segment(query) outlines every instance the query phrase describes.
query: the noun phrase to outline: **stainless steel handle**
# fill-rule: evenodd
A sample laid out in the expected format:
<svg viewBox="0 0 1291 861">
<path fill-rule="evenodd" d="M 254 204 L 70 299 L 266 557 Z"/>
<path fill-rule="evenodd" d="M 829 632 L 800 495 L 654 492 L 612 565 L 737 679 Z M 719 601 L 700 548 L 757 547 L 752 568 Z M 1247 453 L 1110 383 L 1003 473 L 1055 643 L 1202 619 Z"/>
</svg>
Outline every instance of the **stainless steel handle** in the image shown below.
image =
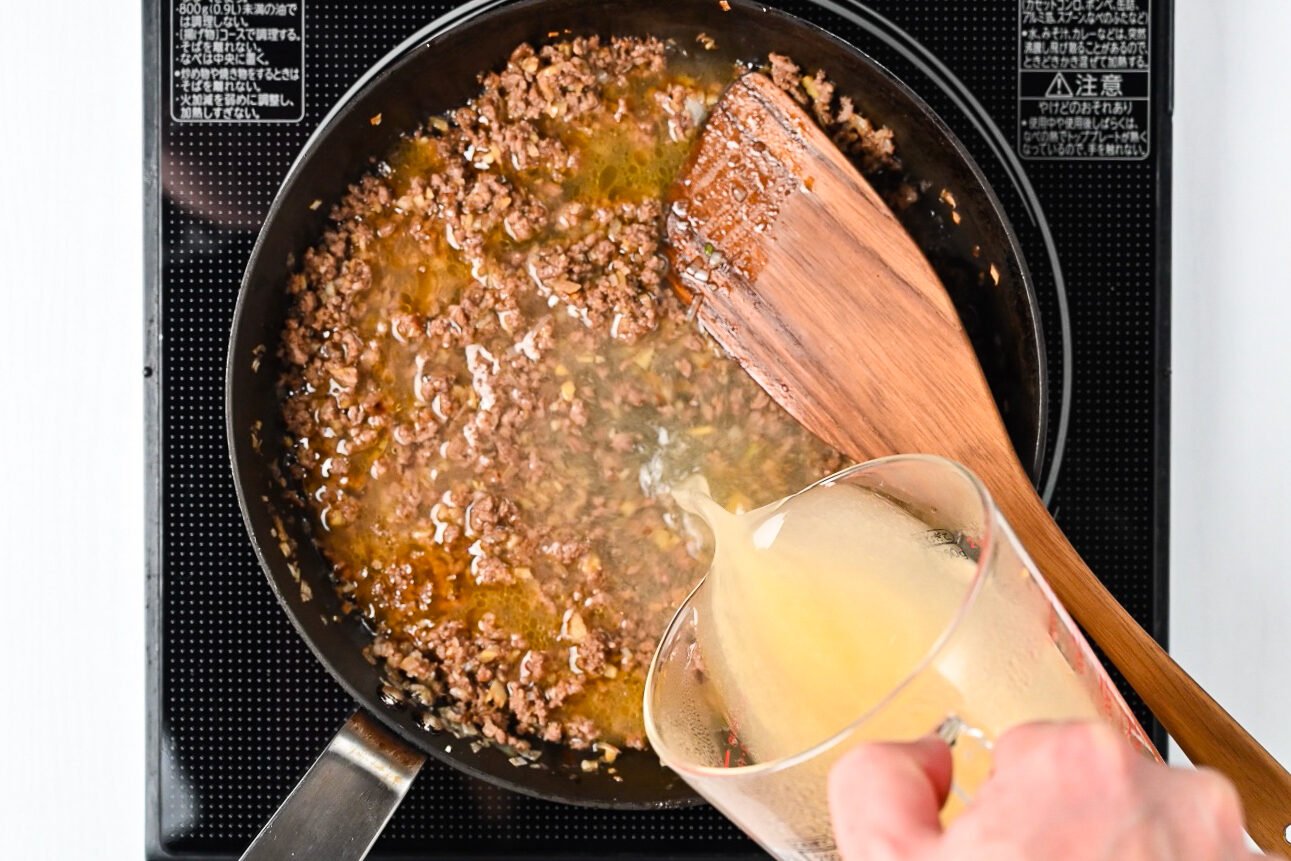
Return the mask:
<svg viewBox="0 0 1291 861">
<path fill-rule="evenodd" d="M 284 861 L 288 859 L 331 859 L 335 861 L 359 861 L 364 858 L 410 787 L 426 759 L 361 711 L 351 716 L 243 854 L 242 861 Z"/>
</svg>

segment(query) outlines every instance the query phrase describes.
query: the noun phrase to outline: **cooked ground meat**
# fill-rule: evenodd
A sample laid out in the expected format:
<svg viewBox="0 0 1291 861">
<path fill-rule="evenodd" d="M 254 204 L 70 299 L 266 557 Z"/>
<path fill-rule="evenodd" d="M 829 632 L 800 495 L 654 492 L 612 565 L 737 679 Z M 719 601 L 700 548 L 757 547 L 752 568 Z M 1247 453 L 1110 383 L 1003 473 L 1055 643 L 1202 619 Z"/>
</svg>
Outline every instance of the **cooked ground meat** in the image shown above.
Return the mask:
<svg viewBox="0 0 1291 861">
<path fill-rule="evenodd" d="M 430 722 L 527 752 L 539 740 L 584 749 L 595 743 L 643 747 L 640 707 L 645 668 L 669 616 L 707 567 L 704 542 L 664 491 L 670 482 L 700 470 L 727 507 L 749 507 L 781 496 L 839 468 L 843 459 L 804 431 L 690 323 L 668 285 L 661 243 L 662 197 L 708 107 L 736 70 L 715 67 L 702 74 L 670 69 L 670 48 L 655 40 L 581 38 L 536 48 L 522 44 L 500 72 L 484 75 L 478 97 L 412 135 L 333 209 L 330 227 L 289 283 L 293 306 L 281 340 L 283 412 L 291 443 L 290 476 L 298 483 L 348 609 L 364 614 L 377 632 L 369 656 L 383 664 L 394 685 L 434 712 Z M 772 74 L 871 169 L 893 166 L 891 134 L 870 126 L 821 74 L 805 79 L 787 58 L 771 57 Z"/>
<path fill-rule="evenodd" d="M 901 164 L 896 156 L 892 131 L 885 127 L 876 127 L 862 114 L 857 113 L 852 98 L 847 95 L 835 96 L 835 86 L 821 69 L 811 76 L 804 76 L 799 68 L 789 57 L 774 53 L 768 56 L 772 81 L 810 111 L 823 129 L 829 132 L 836 145 L 858 161 L 861 169 L 867 173 L 899 170 Z"/>
</svg>

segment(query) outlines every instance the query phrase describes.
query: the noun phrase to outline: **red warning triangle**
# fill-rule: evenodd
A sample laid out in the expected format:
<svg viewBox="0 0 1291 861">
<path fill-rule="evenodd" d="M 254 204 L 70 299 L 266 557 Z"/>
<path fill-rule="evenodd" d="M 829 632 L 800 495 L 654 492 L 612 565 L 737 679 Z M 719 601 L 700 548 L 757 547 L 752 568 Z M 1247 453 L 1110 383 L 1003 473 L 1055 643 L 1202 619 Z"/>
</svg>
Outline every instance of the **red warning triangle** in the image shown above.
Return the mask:
<svg viewBox="0 0 1291 861">
<path fill-rule="evenodd" d="M 1044 95 L 1049 98 L 1069 98 L 1073 97 L 1074 93 L 1067 80 L 1062 72 L 1058 72 L 1054 77 Z"/>
</svg>

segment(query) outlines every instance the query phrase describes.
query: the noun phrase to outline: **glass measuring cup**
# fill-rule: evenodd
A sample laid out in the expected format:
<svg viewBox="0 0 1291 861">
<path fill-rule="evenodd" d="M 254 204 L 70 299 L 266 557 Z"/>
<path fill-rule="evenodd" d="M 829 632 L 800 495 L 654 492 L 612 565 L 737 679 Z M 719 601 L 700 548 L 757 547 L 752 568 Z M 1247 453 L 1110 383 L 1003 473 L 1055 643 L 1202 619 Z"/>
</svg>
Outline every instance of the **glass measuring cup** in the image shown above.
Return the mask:
<svg viewBox="0 0 1291 861">
<path fill-rule="evenodd" d="M 893 595 L 891 577 L 919 577 L 922 589 L 935 584 L 940 600 L 918 601 L 917 640 L 896 651 L 873 655 L 875 662 L 907 661 L 908 666 L 885 666 L 894 682 L 869 704 L 836 725 L 819 723 L 820 703 L 803 701 L 774 674 L 787 670 L 770 655 L 760 655 L 766 673 L 737 676 L 751 681 L 738 689 L 716 664 L 729 661 L 714 647 L 714 631 L 753 649 L 761 632 L 716 614 L 714 600 L 723 596 L 709 575 L 686 599 L 663 636 L 646 680 L 644 715 L 649 741 L 664 762 L 774 856 L 787 859 L 835 858 L 826 798 L 827 774 L 836 759 L 860 742 L 911 740 L 936 731 L 953 744 L 955 786 L 942 818 L 953 817 L 989 773 L 993 740 L 1010 726 L 1036 720 L 1101 719 L 1118 728 L 1150 757 L 1158 754 L 1074 624 L 1050 591 L 980 482 L 963 466 L 932 456 L 896 456 L 849 468 L 786 500 L 750 514 L 749 534 L 759 534 L 797 498 L 813 492 L 833 494 L 824 512 L 833 517 L 861 495 L 903 512 L 930 553 L 954 557 L 953 571 L 963 575 L 948 584 L 929 581 L 944 574 L 937 564 L 887 572 L 887 592 L 873 590 L 874 601 Z M 806 523 L 808 541 L 834 543 L 834 559 L 869 559 L 857 541 L 873 539 L 862 529 L 830 522 L 831 535 L 814 535 Z M 794 748 L 769 743 L 776 722 L 821 729 Z M 831 630 L 849 611 L 835 601 L 818 628 L 804 627 L 808 634 Z M 785 571 L 799 590 L 811 589 L 811 570 Z M 855 577 L 868 576 L 858 562 Z"/>
</svg>

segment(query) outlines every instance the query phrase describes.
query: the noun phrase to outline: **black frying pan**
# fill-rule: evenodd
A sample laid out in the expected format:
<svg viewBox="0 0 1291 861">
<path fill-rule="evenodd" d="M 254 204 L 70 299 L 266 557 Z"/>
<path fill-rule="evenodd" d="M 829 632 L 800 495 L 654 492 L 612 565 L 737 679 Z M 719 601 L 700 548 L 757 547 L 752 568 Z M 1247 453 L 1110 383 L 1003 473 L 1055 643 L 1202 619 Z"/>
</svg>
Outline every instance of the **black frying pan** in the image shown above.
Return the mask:
<svg viewBox="0 0 1291 861">
<path fill-rule="evenodd" d="M 658 808 L 694 803 L 696 796 L 651 754 L 627 751 L 617 761 L 620 783 L 603 773 L 583 773 L 574 758 L 559 748 L 546 751 L 540 768 L 516 767 L 496 748 L 473 750 L 470 744 L 424 727 L 417 710 L 382 692 L 382 676 L 360 653 L 372 635 L 357 619 L 343 615 L 330 579 L 330 566 L 313 545 L 303 516 L 284 499 L 270 466 L 283 455 L 279 409 L 277 343 L 287 310 L 286 281 L 305 250 L 317 241 L 332 203 L 407 131 L 476 94 L 479 72 L 501 66 L 517 43 L 547 40 L 549 32 L 669 37 L 686 50 L 697 50 L 695 35 L 707 32 L 724 60 L 758 60 L 773 51 L 787 53 L 809 70 L 823 68 L 869 117 L 892 128 L 910 177 L 930 184 L 922 198 L 901 217 L 942 278 L 966 321 L 1018 452 L 1040 468 L 1046 391 L 1036 298 L 1013 231 L 979 169 L 949 130 L 913 92 L 861 52 L 808 23 L 744 0 L 657 0 L 627 4 L 613 0 L 476 0 L 425 30 L 415 42 L 383 61 L 326 118 L 289 172 L 268 214 L 246 270 L 234 318 L 226 376 L 227 432 L 239 501 L 256 553 L 282 606 L 317 657 L 362 707 L 253 846 L 256 857 L 282 857 L 275 848 L 313 833 L 320 853 L 337 858 L 343 832 L 359 858 L 397 804 L 425 753 L 476 777 L 526 794 L 566 803 L 615 808 Z M 327 786 L 340 793 L 343 780 L 353 780 L 345 813 L 307 820 L 328 802 Z M 963 223 L 952 225 L 936 201 L 942 187 L 952 191 Z M 981 272 L 994 262 L 1000 283 L 982 283 Z M 285 539 L 295 544 L 294 570 L 279 547 Z"/>
</svg>

